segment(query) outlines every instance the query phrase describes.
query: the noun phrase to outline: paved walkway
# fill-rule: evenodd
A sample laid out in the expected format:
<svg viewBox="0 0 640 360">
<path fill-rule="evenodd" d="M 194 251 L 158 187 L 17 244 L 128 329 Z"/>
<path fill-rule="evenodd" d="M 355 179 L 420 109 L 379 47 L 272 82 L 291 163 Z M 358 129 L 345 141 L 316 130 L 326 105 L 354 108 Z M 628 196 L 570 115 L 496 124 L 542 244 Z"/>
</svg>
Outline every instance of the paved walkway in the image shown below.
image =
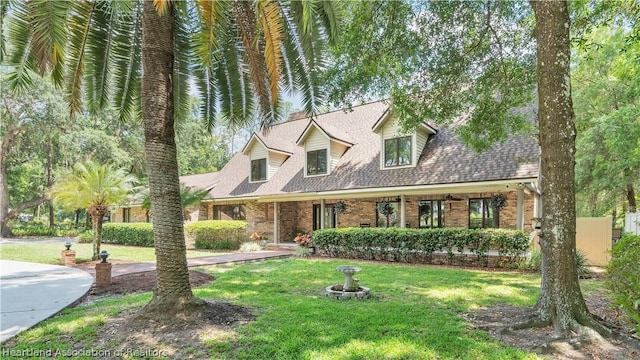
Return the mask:
<svg viewBox="0 0 640 360">
<path fill-rule="evenodd" d="M 272 259 L 284 258 L 292 256 L 293 251 L 277 251 L 263 250 L 263 251 L 243 253 L 235 253 L 213 256 L 190 258 L 187 259 L 188 267 L 208 266 L 212 265 L 235 264 L 260 261 Z M 121 263 L 112 265 L 112 277 L 129 274 L 151 271 L 155 270 L 156 266 L 155 262 L 145 262 L 143 263 Z M 84 269 L 95 276 L 95 268 Z"/>
<path fill-rule="evenodd" d="M 0 260 L 0 343 L 52 316 L 79 300 L 89 291 L 94 281 L 93 277 L 84 271 L 78 269 L 54 265 L 29 263 L 6 260 Z"/>
<path fill-rule="evenodd" d="M 43 237 L 21 238 L 6 238 L 0 237 L 0 245 L 30 244 L 39 243 L 58 243 L 63 244 L 67 242 L 71 242 L 72 244 L 76 244 L 76 238 L 68 237 Z"/>
</svg>

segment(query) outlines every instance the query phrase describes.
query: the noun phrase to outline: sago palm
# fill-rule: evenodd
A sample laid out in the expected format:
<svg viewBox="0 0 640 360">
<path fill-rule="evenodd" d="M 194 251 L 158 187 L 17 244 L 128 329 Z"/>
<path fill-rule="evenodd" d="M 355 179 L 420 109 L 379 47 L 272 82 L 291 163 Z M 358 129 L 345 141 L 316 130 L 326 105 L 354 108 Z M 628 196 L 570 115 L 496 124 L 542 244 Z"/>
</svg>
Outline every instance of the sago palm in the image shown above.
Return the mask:
<svg viewBox="0 0 640 360">
<path fill-rule="evenodd" d="M 53 185 L 50 194 L 53 200 L 67 210 L 75 210 L 81 208 L 87 209 L 92 219 L 93 227 L 93 260 L 98 259 L 101 243 L 103 218 L 109 212 L 109 207 L 120 204 L 126 200 L 129 193 L 132 189 L 132 184 L 137 180 L 132 175 L 128 175 L 123 169 L 117 169 L 109 165 L 102 165 L 91 161 L 84 163 L 79 163 L 74 166 L 73 170 L 66 173 Z"/>
<path fill-rule="evenodd" d="M 257 114 L 265 127 L 277 119 L 283 90 L 298 90 L 302 92 L 306 109 L 311 112 L 320 104 L 317 76 L 323 65 L 324 42 L 333 40 L 337 33 L 337 3 L 330 1 L 292 1 L 264 0 L 242 1 L 169 1 L 165 0 L 125 1 L 56 1 L 32 0 L 12 3 L 9 36 L 11 40 L 9 64 L 14 70 L 13 87 L 18 90 L 30 81 L 31 72 L 51 73 L 56 83 L 64 86 L 72 113 L 82 109 L 83 92 L 89 112 L 113 103 L 119 110 L 123 118 L 136 117 L 140 108 L 145 132 L 145 151 L 148 171 L 157 263 L 157 283 L 153 298 L 147 306 L 147 312 L 162 318 L 174 312 L 191 308 L 200 303 L 192 294 L 188 279 L 174 135 L 174 117 L 179 119 L 186 108 L 190 79 L 195 79 L 201 99 L 202 116 L 211 127 L 219 116 L 232 124 L 240 125 Z"/>
</svg>

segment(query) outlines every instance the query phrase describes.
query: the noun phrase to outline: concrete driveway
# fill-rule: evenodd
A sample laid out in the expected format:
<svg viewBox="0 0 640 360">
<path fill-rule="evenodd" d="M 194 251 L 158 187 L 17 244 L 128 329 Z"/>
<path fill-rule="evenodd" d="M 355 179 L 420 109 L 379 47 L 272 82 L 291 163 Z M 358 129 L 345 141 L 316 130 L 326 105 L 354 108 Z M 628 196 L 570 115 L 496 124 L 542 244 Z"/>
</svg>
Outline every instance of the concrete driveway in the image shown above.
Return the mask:
<svg viewBox="0 0 640 360">
<path fill-rule="evenodd" d="M 54 265 L 30 263 L 5 260 L 0 260 L 0 344 L 19 333 L 58 313 L 84 296 L 90 289 L 94 280 L 92 276 L 86 272 L 78 269 Z"/>
</svg>

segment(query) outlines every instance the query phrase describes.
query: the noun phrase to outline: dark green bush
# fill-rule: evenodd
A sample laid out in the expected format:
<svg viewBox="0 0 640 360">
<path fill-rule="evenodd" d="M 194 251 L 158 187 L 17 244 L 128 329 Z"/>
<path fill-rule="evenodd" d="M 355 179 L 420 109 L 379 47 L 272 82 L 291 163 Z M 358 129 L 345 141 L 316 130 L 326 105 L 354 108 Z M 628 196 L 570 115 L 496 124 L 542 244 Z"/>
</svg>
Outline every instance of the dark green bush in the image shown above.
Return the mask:
<svg viewBox="0 0 640 360">
<path fill-rule="evenodd" d="M 428 229 L 374 228 L 342 228 L 318 230 L 313 233 L 313 241 L 318 250 L 332 257 L 340 257 L 371 260 L 382 260 L 404 262 L 428 263 L 432 261 L 434 253 L 444 253 L 449 257 L 449 261 L 453 264 L 455 258 L 465 257 L 464 250 L 474 254 L 481 263 L 488 264 L 487 251 L 496 250 L 508 262 L 517 261 L 529 248 L 529 239 L 522 231 L 502 229 L 474 229 L 452 228 Z"/>
<path fill-rule="evenodd" d="M 108 223 L 103 225 L 102 243 L 133 246 L 154 247 L 154 237 L 151 223 Z"/>
<path fill-rule="evenodd" d="M 615 245 L 611 252 L 612 258 L 607 267 L 606 285 L 612 291 L 614 298 L 614 303 L 620 306 L 626 314 L 630 316 L 636 324 L 635 328 L 636 332 L 640 332 L 640 236 L 629 234 L 625 234 Z"/>
<path fill-rule="evenodd" d="M 84 226 L 78 227 L 76 228 L 73 223 L 63 223 L 50 227 L 40 222 L 33 221 L 31 222 L 26 222 L 12 221 L 10 225 L 12 232 L 15 236 L 41 236 L 64 237 L 75 237 L 85 230 Z"/>
<path fill-rule="evenodd" d="M 241 243 L 247 238 L 246 229 L 247 224 L 245 221 L 227 220 L 209 220 L 195 222 L 190 224 L 185 227 L 186 236 L 192 236 L 195 241 L 195 248 L 200 249 L 229 250 L 235 250 L 239 249 Z"/>
</svg>

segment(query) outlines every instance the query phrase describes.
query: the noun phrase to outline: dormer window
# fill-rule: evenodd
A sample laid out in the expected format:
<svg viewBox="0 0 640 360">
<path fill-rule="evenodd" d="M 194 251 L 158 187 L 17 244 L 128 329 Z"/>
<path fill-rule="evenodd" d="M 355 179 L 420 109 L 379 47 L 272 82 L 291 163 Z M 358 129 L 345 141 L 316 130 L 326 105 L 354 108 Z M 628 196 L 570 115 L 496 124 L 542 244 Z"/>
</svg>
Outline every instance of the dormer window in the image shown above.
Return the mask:
<svg viewBox="0 0 640 360">
<path fill-rule="evenodd" d="M 307 153 L 307 175 L 316 175 L 327 174 L 327 152 L 326 148 L 321 150 L 309 151 Z"/>
<path fill-rule="evenodd" d="M 267 162 L 265 157 L 261 159 L 251 160 L 251 181 L 262 181 L 266 180 L 267 176 Z"/>
<path fill-rule="evenodd" d="M 407 136 L 403 137 L 398 137 L 384 140 L 384 161 L 385 167 L 404 166 L 411 165 L 412 151 L 411 146 L 412 140 L 411 136 Z"/>
</svg>

